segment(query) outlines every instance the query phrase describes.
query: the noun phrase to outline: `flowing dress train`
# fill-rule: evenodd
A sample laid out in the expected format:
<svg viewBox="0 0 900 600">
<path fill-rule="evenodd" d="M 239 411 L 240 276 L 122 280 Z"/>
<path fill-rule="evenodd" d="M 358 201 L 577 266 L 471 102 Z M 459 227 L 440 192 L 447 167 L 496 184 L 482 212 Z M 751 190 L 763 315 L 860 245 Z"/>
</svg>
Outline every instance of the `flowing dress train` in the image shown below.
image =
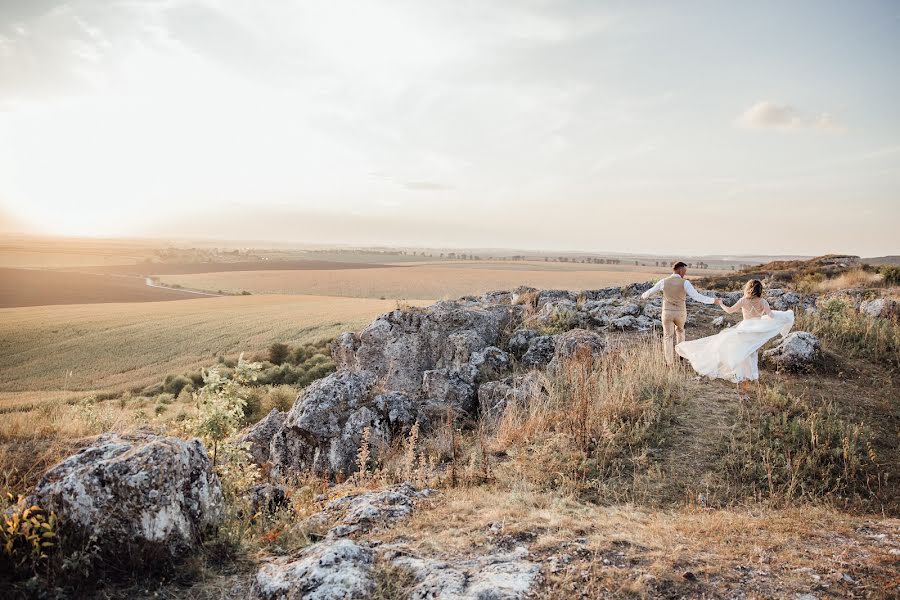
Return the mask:
<svg viewBox="0 0 900 600">
<path fill-rule="evenodd" d="M 773 311 L 769 314 L 759 318 L 745 319 L 736 326 L 724 330 L 715 335 L 683 342 L 677 345 L 675 349 L 679 355 L 689 360 L 696 372 L 703 376 L 724 379 L 735 383 L 746 380 L 757 380 L 759 376 L 757 351 L 769 340 L 779 334 L 783 337 L 788 334 L 794 323 L 794 313 L 790 310 L 785 311 Z"/>
</svg>

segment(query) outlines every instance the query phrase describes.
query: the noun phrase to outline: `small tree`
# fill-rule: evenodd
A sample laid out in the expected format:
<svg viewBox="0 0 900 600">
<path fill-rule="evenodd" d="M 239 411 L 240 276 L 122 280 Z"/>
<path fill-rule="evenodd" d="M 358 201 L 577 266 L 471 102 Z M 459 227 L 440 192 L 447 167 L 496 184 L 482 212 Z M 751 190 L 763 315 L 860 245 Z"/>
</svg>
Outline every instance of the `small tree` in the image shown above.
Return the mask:
<svg viewBox="0 0 900 600">
<path fill-rule="evenodd" d="M 268 350 L 270 362 L 275 365 L 281 365 L 288 357 L 290 353 L 290 349 L 288 345 L 280 342 L 276 342 L 271 344 Z"/>
<path fill-rule="evenodd" d="M 244 415 L 244 409 L 246 405 L 246 394 L 245 385 L 256 380 L 260 367 L 259 363 L 250 363 L 244 360 L 242 353 L 230 378 L 223 376 L 217 366 L 203 372 L 203 387 L 192 395 L 198 407 L 198 417 L 191 423 L 193 432 L 201 438 L 207 446 L 212 448 L 214 467 L 216 463 L 218 445 L 224 440 L 230 437 L 240 429 Z"/>
</svg>

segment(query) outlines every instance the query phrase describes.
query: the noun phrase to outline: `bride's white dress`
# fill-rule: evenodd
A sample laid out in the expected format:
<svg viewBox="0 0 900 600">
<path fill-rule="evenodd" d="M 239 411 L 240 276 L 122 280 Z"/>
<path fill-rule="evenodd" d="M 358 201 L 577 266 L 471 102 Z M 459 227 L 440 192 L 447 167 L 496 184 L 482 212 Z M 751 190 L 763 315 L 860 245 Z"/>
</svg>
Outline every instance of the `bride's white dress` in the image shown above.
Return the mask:
<svg viewBox="0 0 900 600">
<path fill-rule="evenodd" d="M 713 336 L 682 342 L 675 347 L 678 354 L 689 360 L 693 368 L 702 376 L 724 379 L 735 383 L 746 380 L 757 380 L 759 376 L 757 351 L 769 340 L 780 333 L 783 338 L 788 334 L 794 323 L 794 311 L 770 311 L 766 303 L 764 316 L 747 318 L 747 309 L 744 307 L 745 319 L 736 326 L 724 330 Z M 731 309 L 739 308 L 736 303 Z"/>
</svg>

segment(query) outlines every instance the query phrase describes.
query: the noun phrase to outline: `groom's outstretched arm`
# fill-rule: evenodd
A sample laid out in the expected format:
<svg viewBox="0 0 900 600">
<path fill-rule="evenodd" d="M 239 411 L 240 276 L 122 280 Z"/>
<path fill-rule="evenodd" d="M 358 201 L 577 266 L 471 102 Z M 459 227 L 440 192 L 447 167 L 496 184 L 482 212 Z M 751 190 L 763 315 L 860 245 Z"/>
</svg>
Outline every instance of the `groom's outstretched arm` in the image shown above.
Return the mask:
<svg viewBox="0 0 900 600">
<path fill-rule="evenodd" d="M 660 291 L 664 283 L 664 279 L 660 279 L 655 285 L 640 295 L 642 299 L 647 299 L 652 295 Z"/>
<path fill-rule="evenodd" d="M 684 280 L 684 287 L 686 292 L 689 297 L 698 302 L 708 304 L 714 304 L 717 298 L 702 295 L 698 293 L 692 284 L 689 280 Z"/>
</svg>

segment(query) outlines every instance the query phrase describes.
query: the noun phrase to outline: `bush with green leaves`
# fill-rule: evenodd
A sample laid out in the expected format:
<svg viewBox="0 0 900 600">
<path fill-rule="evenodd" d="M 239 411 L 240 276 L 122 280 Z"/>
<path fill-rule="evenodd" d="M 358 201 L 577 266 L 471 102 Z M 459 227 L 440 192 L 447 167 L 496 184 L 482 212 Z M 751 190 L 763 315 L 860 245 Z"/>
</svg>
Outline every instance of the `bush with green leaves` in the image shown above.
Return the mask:
<svg viewBox="0 0 900 600">
<path fill-rule="evenodd" d="M 879 272 L 882 275 L 884 283 L 889 286 L 900 286 L 900 266 L 894 265 L 887 265 L 880 267 Z"/>
<path fill-rule="evenodd" d="M 280 365 L 288 359 L 290 354 L 290 348 L 286 343 L 277 342 L 270 345 L 268 351 L 268 361 L 275 365 Z"/>
<path fill-rule="evenodd" d="M 231 375 L 226 377 L 220 367 L 213 367 L 204 372 L 204 385 L 194 396 L 198 412 L 198 416 L 190 422 L 189 426 L 193 434 L 201 438 L 208 447 L 212 449 L 214 466 L 216 461 L 219 444 L 236 433 L 243 425 L 246 402 L 248 391 L 246 386 L 257 379 L 260 364 L 245 361 L 241 355 Z"/>
</svg>

